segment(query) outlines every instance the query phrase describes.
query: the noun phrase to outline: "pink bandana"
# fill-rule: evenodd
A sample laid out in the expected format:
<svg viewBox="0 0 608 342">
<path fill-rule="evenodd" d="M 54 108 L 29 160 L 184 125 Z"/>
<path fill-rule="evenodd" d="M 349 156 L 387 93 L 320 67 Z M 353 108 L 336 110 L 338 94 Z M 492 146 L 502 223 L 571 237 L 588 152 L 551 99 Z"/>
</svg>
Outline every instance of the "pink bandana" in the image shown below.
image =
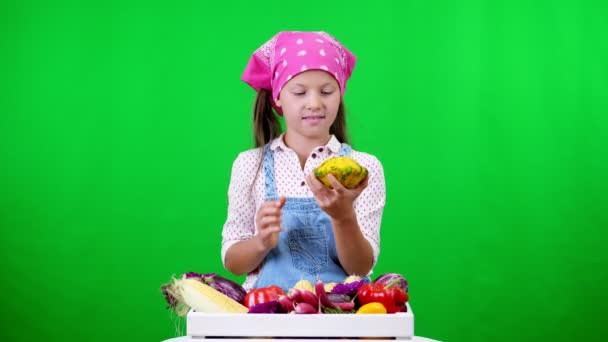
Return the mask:
<svg viewBox="0 0 608 342">
<path fill-rule="evenodd" d="M 334 38 L 325 32 L 310 32 L 284 31 L 277 34 L 255 51 L 248 63 L 241 79 L 257 91 L 261 89 L 271 90 L 274 108 L 280 113 L 283 113 L 274 103 L 279 98 L 279 94 L 285 84 L 293 77 L 306 70 L 323 70 L 331 74 L 337 80 L 343 97 L 346 87 L 346 82 L 351 75 L 356 61 L 356 57 Z"/>
</svg>

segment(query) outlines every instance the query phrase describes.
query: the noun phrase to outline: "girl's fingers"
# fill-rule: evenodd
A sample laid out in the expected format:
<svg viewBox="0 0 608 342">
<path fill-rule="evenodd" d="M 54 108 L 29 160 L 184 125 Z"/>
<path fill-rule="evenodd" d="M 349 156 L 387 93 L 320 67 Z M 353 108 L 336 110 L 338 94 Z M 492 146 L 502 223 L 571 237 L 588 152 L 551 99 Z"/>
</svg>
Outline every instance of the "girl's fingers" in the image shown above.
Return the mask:
<svg viewBox="0 0 608 342">
<path fill-rule="evenodd" d="M 332 184 L 333 188 L 337 193 L 342 194 L 345 192 L 346 188 L 335 178 L 333 174 L 328 174 L 327 179 L 328 177 L 329 182 Z"/>
<path fill-rule="evenodd" d="M 286 197 L 282 196 L 276 201 L 273 201 L 275 207 L 281 209 L 284 205 L 286 201 Z"/>
<path fill-rule="evenodd" d="M 271 225 L 273 226 L 270 226 L 260 230 L 260 234 L 264 235 L 265 236 L 269 235 L 273 233 L 279 232 L 283 229 L 281 227 L 276 225 Z"/>
<path fill-rule="evenodd" d="M 368 176 L 367 176 L 352 190 L 355 194 L 355 197 L 358 197 L 368 185 Z"/>
<path fill-rule="evenodd" d="M 323 195 L 326 190 L 328 190 L 324 185 L 324 184 L 317 179 L 314 175 L 314 174 L 311 173 L 306 176 L 306 181 L 313 194 L 318 195 Z"/>
<path fill-rule="evenodd" d="M 324 184 L 322 183 L 312 174 L 307 175 L 306 180 L 311 191 L 319 206 L 324 208 L 328 199 L 331 194 L 331 190 L 326 188 Z"/>
<path fill-rule="evenodd" d="M 264 230 L 269 234 L 271 234 L 281 232 L 283 230 L 282 227 L 278 226 L 273 226 L 266 229 Z"/>
<path fill-rule="evenodd" d="M 281 208 L 276 206 L 278 205 L 273 201 L 271 202 L 267 202 L 263 204 L 262 205 L 259 210 L 260 217 L 271 216 L 275 216 L 280 215 L 281 211 Z"/>
<path fill-rule="evenodd" d="M 261 218 L 261 227 L 265 229 L 266 228 L 271 225 L 280 226 L 281 222 L 281 220 L 280 216 L 276 216 L 272 215 L 274 216 L 265 216 Z"/>
<path fill-rule="evenodd" d="M 360 184 L 355 188 L 362 191 L 363 190 L 368 186 L 369 176 L 368 174 L 360 183 Z"/>
</svg>

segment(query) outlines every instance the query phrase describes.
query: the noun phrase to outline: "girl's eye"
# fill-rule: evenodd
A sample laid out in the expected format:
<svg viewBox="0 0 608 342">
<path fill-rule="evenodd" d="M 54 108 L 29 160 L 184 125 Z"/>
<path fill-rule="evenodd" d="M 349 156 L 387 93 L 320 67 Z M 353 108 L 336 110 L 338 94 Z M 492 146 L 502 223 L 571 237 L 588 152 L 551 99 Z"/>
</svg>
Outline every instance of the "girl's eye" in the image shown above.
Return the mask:
<svg viewBox="0 0 608 342">
<path fill-rule="evenodd" d="M 298 96 L 302 96 L 306 94 L 306 92 L 292 92 L 293 95 Z M 329 95 L 333 94 L 333 91 L 321 91 L 321 94 L 324 95 Z"/>
</svg>

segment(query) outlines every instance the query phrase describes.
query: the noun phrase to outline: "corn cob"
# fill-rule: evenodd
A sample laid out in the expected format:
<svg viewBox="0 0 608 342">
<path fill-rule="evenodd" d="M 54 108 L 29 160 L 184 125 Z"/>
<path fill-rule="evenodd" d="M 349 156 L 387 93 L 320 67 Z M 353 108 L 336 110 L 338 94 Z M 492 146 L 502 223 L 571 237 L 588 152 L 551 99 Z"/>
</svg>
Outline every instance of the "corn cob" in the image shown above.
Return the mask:
<svg viewBox="0 0 608 342">
<path fill-rule="evenodd" d="M 174 284 L 184 303 L 199 312 L 214 313 L 247 313 L 248 309 L 224 294 L 199 281 L 194 279 L 175 279 Z"/>
</svg>

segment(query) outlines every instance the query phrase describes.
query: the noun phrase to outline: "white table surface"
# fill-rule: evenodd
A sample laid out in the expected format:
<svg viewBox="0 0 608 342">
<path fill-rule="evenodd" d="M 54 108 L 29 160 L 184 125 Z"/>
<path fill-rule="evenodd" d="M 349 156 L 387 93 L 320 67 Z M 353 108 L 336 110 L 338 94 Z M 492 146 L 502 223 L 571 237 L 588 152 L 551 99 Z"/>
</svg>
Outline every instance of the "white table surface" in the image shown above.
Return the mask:
<svg viewBox="0 0 608 342">
<path fill-rule="evenodd" d="M 161 342 L 191 342 L 193 341 L 198 342 L 207 341 L 204 339 L 191 339 L 191 338 L 187 336 L 182 336 L 184 337 L 180 337 L 169 339 Z M 411 340 L 408 341 L 419 342 L 439 342 L 439 341 L 423 337 L 416 336 Z M 244 340 L 244 342 L 247 341 L 253 341 L 251 340 Z"/>
</svg>

